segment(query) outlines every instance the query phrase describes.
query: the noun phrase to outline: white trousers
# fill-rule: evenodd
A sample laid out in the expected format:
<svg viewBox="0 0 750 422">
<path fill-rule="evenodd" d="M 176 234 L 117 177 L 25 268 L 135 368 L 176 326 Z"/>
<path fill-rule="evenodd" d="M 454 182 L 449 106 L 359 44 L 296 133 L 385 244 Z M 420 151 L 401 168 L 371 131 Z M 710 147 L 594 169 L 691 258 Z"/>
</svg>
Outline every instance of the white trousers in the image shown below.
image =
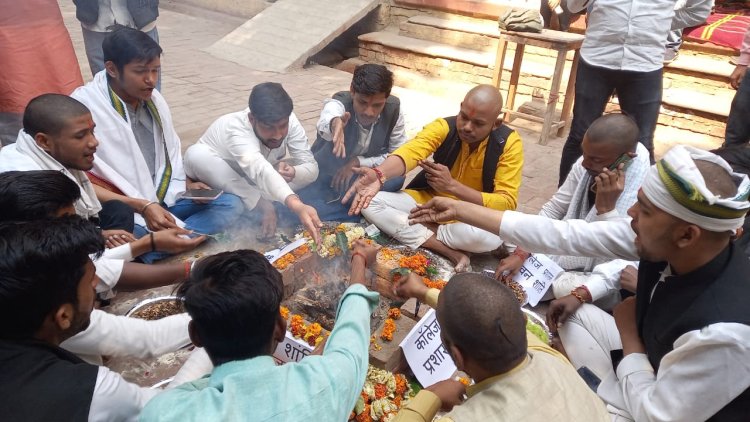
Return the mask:
<svg viewBox="0 0 750 422">
<path fill-rule="evenodd" d="M 248 210 L 254 209 L 261 198 L 273 201 L 271 197 L 261 190 L 242 172 L 234 168 L 211 148 L 203 144 L 194 144 L 187 149 L 184 155 L 184 167 L 187 177 L 205 183 L 213 188 L 222 190 L 240 197 Z M 295 192 L 304 187 L 293 181 L 287 184 Z"/>
<path fill-rule="evenodd" d="M 362 210 L 362 215 L 369 221 L 377 226 L 380 230 L 413 249 L 418 248 L 434 234 L 440 242 L 453 249 L 469 252 L 478 253 L 491 251 L 499 247 L 503 242 L 497 235 L 475 227 L 459 222 L 440 225 L 436 234 L 422 224 L 408 225 L 408 214 L 417 204 L 415 200 L 405 192 L 400 192 L 380 192 L 374 196 L 367 208 Z"/>
<path fill-rule="evenodd" d="M 611 385 L 616 379 L 616 374 L 613 367 L 610 352 L 614 350 L 622 349 L 621 339 L 613 316 L 593 304 L 584 304 L 557 330 L 569 360 L 577 370 L 584 365 L 589 369 L 602 381 L 598 392 L 602 392 L 601 386 Z M 617 408 L 608 403 L 607 408 L 613 422 L 632 421 L 627 412 Z"/>
</svg>

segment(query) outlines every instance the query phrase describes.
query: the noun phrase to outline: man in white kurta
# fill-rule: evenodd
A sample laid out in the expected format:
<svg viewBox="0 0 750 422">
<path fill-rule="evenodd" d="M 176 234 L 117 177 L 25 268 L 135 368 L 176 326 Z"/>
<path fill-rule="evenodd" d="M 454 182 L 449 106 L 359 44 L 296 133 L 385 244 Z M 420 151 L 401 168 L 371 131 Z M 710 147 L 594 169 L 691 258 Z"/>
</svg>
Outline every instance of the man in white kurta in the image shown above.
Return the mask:
<svg viewBox="0 0 750 422">
<path fill-rule="evenodd" d="M 262 215 L 262 234 L 266 237 L 276 232 L 277 210 L 272 203 L 284 204 L 298 216 L 300 220 L 311 232 L 316 231 L 312 222 L 319 221 L 316 211 L 302 202 L 294 192 L 314 182 L 318 175 L 318 166 L 311 152 L 304 129 L 294 113 L 292 100 L 279 83 L 261 83 L 252 88 L 247 109 L 222 116 L 213 123 L 196 144 L 192 145 L 185 153 L 185 170 L 188 176 L 240 197 L 248 210 L 258 210 Z"/>
<path fill-rule="evenodd" d="M 602 380 L 597 392 L 608 404 L 614 420 L 743 420 L 750 411 L 750 318 L 744 299 L 749 295 L 746 279 L 750 270 L 746 257 L 731 239 L 749 209 L 750 182 L 746 176 L 732 172 L 728 164 L 716 155 L 690 147 L 676 146 L 650 170 L 636 204 L 629 211 L 632 221 L 626 218 L 589 223 L 579 220 L 559 221 L 512 212 L 498 212 L 441 198 L 434 199 L 411 214 L 413 223 L 456 219 L 489 230 L 497 227 L 501 236 L 531 249 L 603 257 L 641 258 L 636 298 L 625 301 L 614 310 L 614 317 L 587 304 L 559 330 L 575 330 L 575 338 L 567 342 L 575 348 L 565 347 L 571 362 L 577 367 L 586 366 Z"/>
</svg>

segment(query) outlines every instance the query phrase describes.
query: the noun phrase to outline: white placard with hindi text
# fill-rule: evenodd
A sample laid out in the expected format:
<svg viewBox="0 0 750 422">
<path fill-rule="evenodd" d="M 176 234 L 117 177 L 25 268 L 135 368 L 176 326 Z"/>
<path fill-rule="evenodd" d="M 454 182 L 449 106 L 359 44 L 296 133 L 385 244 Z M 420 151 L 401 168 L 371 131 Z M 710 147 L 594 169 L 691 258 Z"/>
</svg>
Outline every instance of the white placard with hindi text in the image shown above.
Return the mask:
<svg viewBox="0 0 750 422">
<path fill-rule="evenodd" d="M 269 262 L 273 264 L 277 260 L 286 254 L 291 252 L 295 249 L 305 244 L 308 240 L 307 238 L 300 238 L 280 249 L 276 249 L 269 251 L 265 252 L 264 255 Z"/>
<path fill-rule="evenodd" d="M 284 340 L 278 344 L 276 349 L 273 354 L 273 357 L 284 363 L 291 362 L 298 362 L 305 357 L 312 353 L 314 347 L 311 347 L 304 341 L 294 338 L 292 334 L 287 330 Z"/>
<path fill-rule="evenodd" d="M 421 385 L 426 388 L 438 382 L 450 378 L 457 368 L 441 341 L 440 332 L 440 326 L 436 318 L 435 310 L 431 309 L 424 316 L 412 329 L 406 337 L 400 344 L 409 365 Z"/>
<path fill-rule="evenodd" d="M 545 255 L 536 253 L 529 256 L 519 271 L 512 279 L 519 283 L 525 290 L 527 297 L 527 303 L 532 306 L 536 306 L 541 299 L 550 287 L 553 281 L 563 269 Z"/>
</svg>

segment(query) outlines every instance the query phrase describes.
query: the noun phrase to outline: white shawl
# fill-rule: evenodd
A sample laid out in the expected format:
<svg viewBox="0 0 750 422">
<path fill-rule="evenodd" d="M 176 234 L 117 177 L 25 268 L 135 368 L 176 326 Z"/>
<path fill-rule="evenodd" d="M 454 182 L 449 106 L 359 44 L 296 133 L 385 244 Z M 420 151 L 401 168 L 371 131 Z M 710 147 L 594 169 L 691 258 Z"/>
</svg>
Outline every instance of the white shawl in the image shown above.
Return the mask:
<svg viewBox="0 0 750 422">
<path fill-rule="evenodd" d="M 84 172 L 80 170 L 67 169 L 40 147 L 31 136 L 21 129 L 19 133 L 15 144 L 10 145 L 0 150 L 0 172 L 18 170 L 22 171 L 35 170 L 50 170 L 59 171 L 75 182 L 80 187 L 81 197 L 74 205 L 77 214 L 84 218 L 96 217 L 101 209 L 101 205 L 95 194 L 93 186 Z"/>
<path fill-rule="evenodd" d="M 128 197 L 157 201 L 156 189 L 166 166 L 166 162 L 161 138 L 155 139 L 155 147 L 157 168 L 155 173 L 156 180 L 152 179 L 150 171 L 136 140 L 130 124 L 130 116 L 126 113 L 127 121 L 117 112 L 111 103 L 105 69 L 95 75 L 92 81 L 74 91 L 71 96 L 85 104 L 91 111 L 96 127 L 96 135 L 100 143 L 97 150 L 92 173 L 114 185 Z M 174 128 L 170 111 L 163 97 L 158 91 L 153 90 L 152 99 L 159 113 L 172 169 L 171 181 L 164 200 L 166 206 L 172 206 L 186 187 L 186 178 L 183 166 L 180 140 Z M 162 132 L 154 118 L 154 133 Z"/>
<path fill-rule="evenodd" d="M 626 170 L 624 189 L 617 201 L 615 208 L 619 215 L 626 216 L 628 209 L 637 201 L 637 194 L 650 167 L 649 154 L 647 149 L 639 141 L 636 151 L 637 155 Z M 592 179 L 584 169 L 570 200 L 570 203 L 562 220 L 580 219 L 589 222 L 597 221 L 597 211 L 593 204 L 589 204 L 588 195 Z M 607 261 L 606 260 L 574 256 L 550 256 L 556 263 L 566 270 L 582 270 L 586 272 L 592 271 L 595 266 Z M 573 166 L 582 166 L 582 156 Z"/>
</svg>

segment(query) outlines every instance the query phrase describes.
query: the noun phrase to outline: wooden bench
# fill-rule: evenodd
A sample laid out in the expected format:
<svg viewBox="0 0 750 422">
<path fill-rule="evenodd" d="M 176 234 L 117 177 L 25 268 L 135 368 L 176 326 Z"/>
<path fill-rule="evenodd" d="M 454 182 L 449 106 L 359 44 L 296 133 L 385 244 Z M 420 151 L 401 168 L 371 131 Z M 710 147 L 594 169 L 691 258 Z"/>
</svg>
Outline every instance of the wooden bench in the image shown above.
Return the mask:
<svg viewBox="0 0 750 422">
<path fill-rule="evenodd" d="M 504 111 L 504 120 L 509 121 L 510 116 L 517 116 L 543 124 L 542 131 L 539 141 L 541 145 L 546 145 L 550 132 L 556 130 L 558 136 L 562 136 L 572 109 L 575 91 L 575 78 L 580 52 L 580 48 L 584 39 L 584 35 L 565 32 L 543 29 L 541 33 L 530 33 L 507 31 L 500 31 L 493 80 L 493 84 L 499 89 L 508 42 L 514 42 L 516 46 Z M 546 109 L 543 118 L 513 110 L 524 52 L 526 44 L 557 51 L 556 61 L 550 89 L 550 93 Z M 566 89 L 560 121 L 554 121 L 555 112 L 566 58 L 566 53 L 571 50 L 575 52 Z"/>
</svg>

